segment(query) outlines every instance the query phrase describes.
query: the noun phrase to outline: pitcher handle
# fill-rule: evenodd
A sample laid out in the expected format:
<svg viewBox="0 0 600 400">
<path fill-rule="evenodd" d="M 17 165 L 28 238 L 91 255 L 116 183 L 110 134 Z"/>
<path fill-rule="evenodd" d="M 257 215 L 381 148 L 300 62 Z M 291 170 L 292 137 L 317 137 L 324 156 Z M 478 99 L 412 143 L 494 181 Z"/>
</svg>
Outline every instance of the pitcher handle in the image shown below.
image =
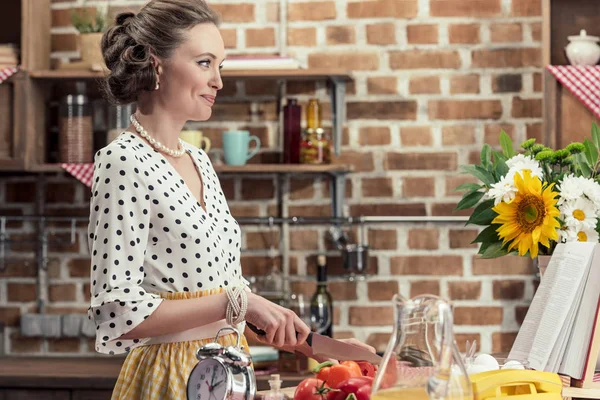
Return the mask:
<svg viewBox="0 0 600 400">
<path fill-rule="evenodd" d="M 249 142 L 254 141 L 255 141 L 255 147 L 251 150 L 247 156 L 246 160 L 248 160 L 254 156 L 255 155 L 256 155 L 260 148 L 261 144 L 261 143 L 260 139 L 256 136 L 253 135 L 249 137 Z"/>
</svg>

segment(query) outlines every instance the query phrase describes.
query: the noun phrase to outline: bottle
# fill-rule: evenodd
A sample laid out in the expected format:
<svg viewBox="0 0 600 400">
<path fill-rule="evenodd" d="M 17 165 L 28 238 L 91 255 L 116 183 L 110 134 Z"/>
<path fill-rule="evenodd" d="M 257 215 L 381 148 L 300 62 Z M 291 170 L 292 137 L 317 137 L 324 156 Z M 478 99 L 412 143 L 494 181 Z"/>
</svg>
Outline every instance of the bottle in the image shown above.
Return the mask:
<svg viewBox="0 0 600 400">
<path fill-rule="evenodd" d="M 285 400 L 289 398 L 281 390 L 281 385 L 282 381 L 279 374 L 271 374 L 270 378 L 271 378 L 268 382 L 270 387 L 270 391 L 264 396 L 264 400 Z"/>
<path fill-rule="evenodd" d="M 318 99 L 314 98 L 309 100 L 307 107 L 307 129 L 314 129 L 321 128 L 322 116 L 322 109 Z"/>
<path fill-rule="evenodd" d="M 293 98 L 289 98 L 286 105 L 283 108 L 284 121 L 283 158 L 283 162 L 295 164 L 299 163 L 300 155 L 301 127 L 301 106 L 297 104 L 297 99 Z"/>
<path fill-rule="evenodd" d="M 313 328 L 316 332 L 327 336 L 332 337 L 333 315 L 333 306 L 332 297 L 327 288 L 327 268 L 325 255 L 319 255 L 317 258 L 317 288 L 311 299 L 310 311 Z"/>
</svg>

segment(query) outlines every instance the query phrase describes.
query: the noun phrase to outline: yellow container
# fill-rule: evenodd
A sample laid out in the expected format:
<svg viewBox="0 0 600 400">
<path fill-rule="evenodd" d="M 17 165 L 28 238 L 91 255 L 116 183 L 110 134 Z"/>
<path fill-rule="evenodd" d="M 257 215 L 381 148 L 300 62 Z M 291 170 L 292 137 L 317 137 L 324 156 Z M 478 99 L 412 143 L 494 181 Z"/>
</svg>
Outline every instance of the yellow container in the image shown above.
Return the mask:
<svg viewBox="0 0 600 400">
<path fill-rule="evenodd" d="M 562 383 L 560 378 L 557 374 L 553 373 L 530 370 L 505 370 L 488 371 L 469 376 L 473 387 L 474 400 L 491 400 L 509 397 L 513 400 L 562 400 Z"/>
</svg>

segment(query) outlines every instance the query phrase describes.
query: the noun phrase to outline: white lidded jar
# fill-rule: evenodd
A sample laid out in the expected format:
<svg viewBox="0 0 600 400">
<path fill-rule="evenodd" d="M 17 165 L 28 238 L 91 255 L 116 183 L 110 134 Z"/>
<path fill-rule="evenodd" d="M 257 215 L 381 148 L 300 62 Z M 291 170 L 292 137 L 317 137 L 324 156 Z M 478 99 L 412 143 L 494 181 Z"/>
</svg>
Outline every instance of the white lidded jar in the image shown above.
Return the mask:
<svg viewBox="0 0 600 400">
<path fill-rule="evenodd" d="M 597 64 L 600 59 L 600 45 L 598 44 L 600 38 L 596 36 L 589 36 L 586 31 L 582 29 L 579 35 L 568 37 L 570 43 L 565 48 L 567 57 L 572 65 L 592 66 Z"/>
</svg>

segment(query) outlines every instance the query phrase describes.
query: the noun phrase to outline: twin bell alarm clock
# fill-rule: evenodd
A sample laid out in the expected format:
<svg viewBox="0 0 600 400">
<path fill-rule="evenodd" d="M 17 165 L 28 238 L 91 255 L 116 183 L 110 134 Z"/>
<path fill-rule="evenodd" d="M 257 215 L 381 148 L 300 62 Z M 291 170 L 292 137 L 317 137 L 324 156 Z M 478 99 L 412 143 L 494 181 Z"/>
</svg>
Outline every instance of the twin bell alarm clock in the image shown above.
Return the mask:
<svg viewBox="0 0 600 400">
<path fill-rule="evenodd" d="M 190 374 L 187 385 L 187 400 L 252 400 L 256 393 L 256 381 L 254 372 L 252 368 L 250 355 L 243 351 L 240 346 L 240 334 L 235 328 L 227 327 L 219 330 L 214 341 L 203 346 L 198 349 L 196 355 L 199 361 Z M 237 334 L 237 346 L 223 346 L 218 343 L 219 333 L 224 330 L 231 330 Z"/>
</svg>

